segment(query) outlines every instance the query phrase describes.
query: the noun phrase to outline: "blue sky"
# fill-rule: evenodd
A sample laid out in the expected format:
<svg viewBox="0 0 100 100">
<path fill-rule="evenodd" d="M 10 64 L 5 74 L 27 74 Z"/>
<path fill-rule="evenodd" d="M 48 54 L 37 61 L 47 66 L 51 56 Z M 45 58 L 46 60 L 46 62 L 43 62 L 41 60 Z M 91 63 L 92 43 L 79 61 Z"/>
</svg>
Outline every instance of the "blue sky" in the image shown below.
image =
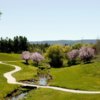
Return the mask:
<svg viewBox="0 0 100 100">
<path fill-rule="evenodd" d="M 0 9 L 2 12 L 3 13 L 0 19 L 0 37 L 8 37 L 12 38 L 17 35 L 19 36 L 20 35 L 25 36 L 27 37 L 29 41 L 33 41 L 50 40 L 66 40 L 89 39 L 94 39 L 100 38 L 100 0 L 0 0 Z"/>
</svg>

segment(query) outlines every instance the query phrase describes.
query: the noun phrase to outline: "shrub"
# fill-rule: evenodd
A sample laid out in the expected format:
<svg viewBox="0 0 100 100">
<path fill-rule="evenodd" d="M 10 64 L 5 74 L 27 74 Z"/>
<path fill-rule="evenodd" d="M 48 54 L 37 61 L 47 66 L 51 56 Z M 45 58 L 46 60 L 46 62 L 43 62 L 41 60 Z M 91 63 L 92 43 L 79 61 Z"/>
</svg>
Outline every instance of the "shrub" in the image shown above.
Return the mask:
<svg viewBox="0 0 100 100">
<path fill-rule="evenodd" d="M 70 52 L 72 48 L 70 47 L 72 46 L 66 45 L 63 47 L 63 52 L 66 53 Z"/>
<path fill-rule="evenodd" d="M 49 60 L 49 64 L 53 67 L 57 67 L 55 68 L 59 67 L 62 67 L 63 63 L 63 59 L 62 61 L 63 57 L 63 47 L 60 45 L 53 45 L 49 47 L 46 52 L 46 56 Z"/>
<path fill-rule="evenodd" d="M 76 58 L 77 58 L 79 54 L 79 50 L 75 49 L 76 50 L 73 50 L 67 53 L 68 61 L 68 65 L 72 65 L 76 64 Z"/>
<path fill-rule="evenodd" d="M 89 47 L 82 47 L 79 51 L 79 56 L 81 60 L 85 63 L 87 63 L 91 61 L 94 56 L 94 49 L 93 49 Z"/>
<path fill-rule="evenodd" d="M 49 72 L 50 66 L 47 64 L 43 64 L 43 65 L 38 67 L 37 72 L 37 76 L 42 77 L 48 77 L 49 75 L 50 70 Z"/>
<path fill-rule="evenodd" d="M 81 43 L 76 43 L 72 45 L 72 49 L 78 49 L 78 50 L 84 45 Z"/>
</svg>

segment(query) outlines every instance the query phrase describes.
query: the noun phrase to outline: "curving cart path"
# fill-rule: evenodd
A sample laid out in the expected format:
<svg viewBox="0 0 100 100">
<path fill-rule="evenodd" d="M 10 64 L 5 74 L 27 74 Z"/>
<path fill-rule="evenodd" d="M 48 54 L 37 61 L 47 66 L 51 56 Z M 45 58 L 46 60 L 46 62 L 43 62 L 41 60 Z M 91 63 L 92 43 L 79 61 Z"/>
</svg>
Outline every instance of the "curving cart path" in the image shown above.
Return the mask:
<svg viewBox="0 0 100 100">
<path fill-rule="evenodd" d="M 8 83 L 11 84 L 19 84 L 20 85 L 33 87 L 40 88 L 48 88 L 61 91 L 73 93 L 87 94 L 100 94 L 100 91 L 88 91 L 76 90 L 68 89 L 59 87 L 49 86 L 44 86 L 36 85 L 26 84 L 19 82 L 15 81 L 17 80 L 12 76 L 12 74 L 21 70 L 21 67 L 14 65 L 5 63 L 5 62 L 0 61 L 0 64 L 8 65 L 14 67 L 15 67 L 15 69 L 9 72 L 4 73 L 4 77 L 6 78 Z"/>
</svg>

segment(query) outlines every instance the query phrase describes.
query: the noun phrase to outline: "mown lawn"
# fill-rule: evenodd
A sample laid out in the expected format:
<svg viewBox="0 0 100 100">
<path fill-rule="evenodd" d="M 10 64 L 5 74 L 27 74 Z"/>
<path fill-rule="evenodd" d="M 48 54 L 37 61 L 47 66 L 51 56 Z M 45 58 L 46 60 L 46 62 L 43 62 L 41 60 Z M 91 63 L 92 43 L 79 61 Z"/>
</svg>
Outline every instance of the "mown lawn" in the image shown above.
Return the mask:
<svg viewBox="0 0 100 100">
<path fill-rule="evenodd" d="M 27 65 L 22 62 L 24 61 L 19 61 L 21 62 L 8 62 L 11 64 L 17 65 L 21 67 L 23 69 L 21 71 L 17 72 L 14 74 L 13 75 L 16 79 L 17 81 L 24 80 L 32 79 L 36 74 L 37 72 L 37 67 L 31 65 Z"/>
<path fill-rule="evenodd" d="M 34 90 L 30 92 L 25 100 L 100 100 L 100 94 L 91 94 L 93 95 L 89 94 L 76 94 L 63 92 L 50 89 L 36 89 L 38 90 Z"/>
<path fill-rule="evenodd" d="M 51 75 L 53 76 L 53 80 L 49 83 L 49 85 L 62 87 L 67 88 L 82 90 L 98 90 L 96 91 L 100 90 L 100 62 L 96 62 L 92 63 L 83 65 L 85 64 L 83 64 L 70 67 L 60 68 L 52 68 L 50 71 Z M 20 62 L 9 62 L 9 63 L 17 65 L 19 65 L 22 69 L 21 71 L 14 74 L 13 76 L 16 77 L 16 78 L 18 81 L 20 80 L 24 80 L 31 79 L 35 76 L 33 75 L 36 75 L 37 67 L 30 65 L 25 65 L 24 63 Z"/>
<path fill-rule="evenodd" d="M 15 54 L 11 53 L 13 54 L 4 53 L 0 53 L 0 61 L 10 61 L 21 60 L 21 58 L 20 54 Z"/>
<path fill-rule="evenodd" d="M 53 79 L 50 84 L 50 85 L 63 87 L 68 88 L 76 89 L 81 90 L 100 90 L 100 62 L 92 62 L 94 63 L 86 64 L 82 64 L 70 67 L 62 68 L 51 69 L 51 73 L 53 77 Z"/>
</svg>

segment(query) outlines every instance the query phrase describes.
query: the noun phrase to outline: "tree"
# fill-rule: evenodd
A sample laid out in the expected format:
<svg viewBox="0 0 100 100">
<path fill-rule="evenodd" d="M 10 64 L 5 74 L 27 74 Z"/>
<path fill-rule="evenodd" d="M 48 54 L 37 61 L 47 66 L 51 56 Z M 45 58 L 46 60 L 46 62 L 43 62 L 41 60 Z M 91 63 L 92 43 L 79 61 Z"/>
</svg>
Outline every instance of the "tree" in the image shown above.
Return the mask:
<svg viewBox="0 0 100 100">
<path fill-rule="evenodd" d="M 28 50 L 28 45 L 27 38 L 25 37 L 19 36 L 18 38 L 20 51 L 23 51 Z"/>
<path fill-rule="evenodd" d="M 49 60 L 49 64 L 53 67 L 62 67 L 63 63 L 63 56 L 64 58 L 63 51 L 63 47 L 60 45 L 53 45 L 49 47 L 46 52 L 46 56 Z"/>
<path fill-rule="evenodd" d="M 66 53 L 70 52 L 72 48 L 70 47 L 72 46 L 66 45 L 63 47 L 63 52 Z"/>
<path fill-rule="evenodd" d="M 100 42 L 99 38 L 96 42 L 95 46 L 94 47 L 96 51 L 96 54 L 100 54 Z"/>
<path fill-rule="evenodd" d="M 20 36 L 15 36 L 13 41 L 14 51 L 15 53 L 19 53 L 23 51 L 27 51 L 28 49 L 28 42 L 26 37 Z"/>
<path fill-rule="evenodd" d="M 13 51 L 13 40 L 12 39 L 8 39 L 8 45 L 7 43 L 8 47 L 8 53 L 14 52 Z"/>
<path fill-rule="evenodd" d="M 68 65 L 72 65 L 76 64 L 76 60 L 79 54 L 79 50 L 75 49 L 67 53 L 68 61 Z"/>
<path fill-rule="evenodd" d="M 29 51 L 26 51 L 22 52 L 22 59 L 26 61 L 25 63 L 28 64 L 28 60 L 30 59 L 30 52 Z"/>
<path fill-rule="evenodd" d="M 7 37 L 4 39 L 1 37 L 0 40 L 0 50 L 1 52 L 5 52 L 12 53 L 10 52 L 21 53 L 23 51 L 27 51 L 28 49 L 28 45 L 27 38 L 22 36 L 16 36 L 16 38 L 15 36 L 13 40 Z"/>
<path fill-rule="evenodd" d="M 78 49 L 78 50 L 84 45 L 81 43 L 76 43 L 72 45 L 72 49 Z"/>
<path fill-rule="evenodd" d="M 31 54 L 31 59 L 36 62 L 36 63 L 38 67 L 39 61 L 40 63 L 43 59 L 44 61 L 44 58 L 40 53 L 36 52 Z"/>
<path fill-rule="evenodd" d="M 79 56 L 81 60 L 85 63 L 87 63 L 91 61 L 94 56 L 94 49 L 93 49 L 89 47 L 82 47 L 79 51 Z"/>
</svg>

